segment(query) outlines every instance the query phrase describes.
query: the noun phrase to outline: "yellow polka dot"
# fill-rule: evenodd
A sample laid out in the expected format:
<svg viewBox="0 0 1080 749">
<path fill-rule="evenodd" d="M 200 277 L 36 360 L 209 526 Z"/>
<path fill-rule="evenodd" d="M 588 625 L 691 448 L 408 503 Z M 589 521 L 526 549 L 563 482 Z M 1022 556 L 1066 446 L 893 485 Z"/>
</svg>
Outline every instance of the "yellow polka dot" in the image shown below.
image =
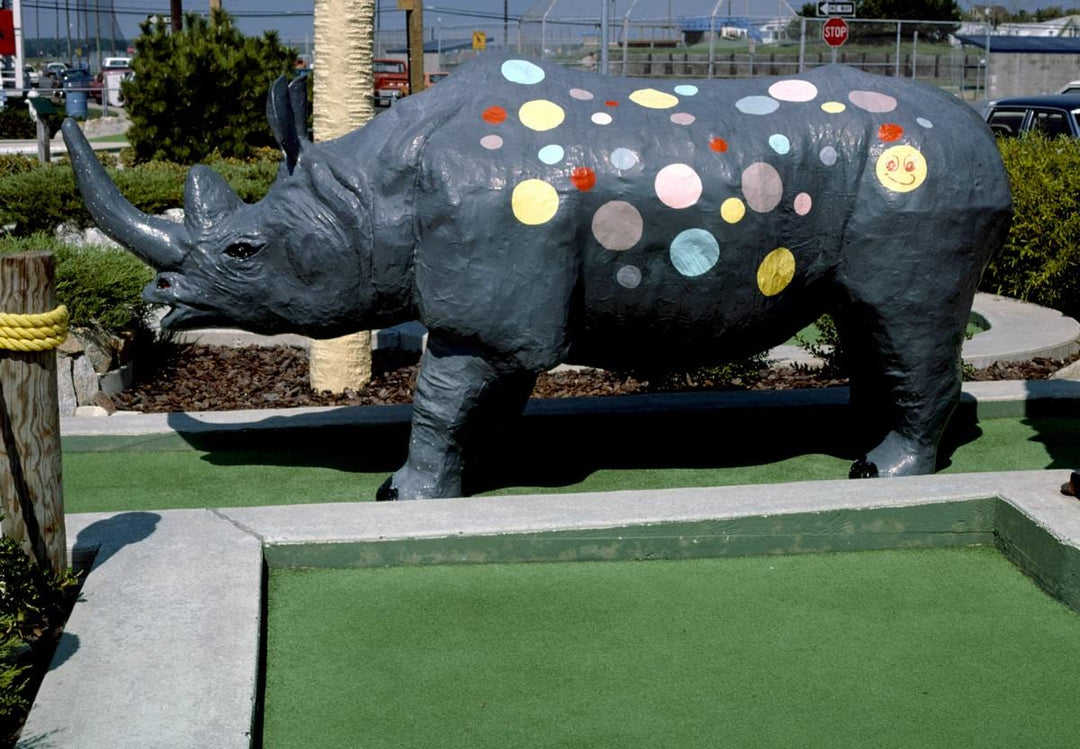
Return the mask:
<svg viewBox="0 0 1080 749">
<path fill-rule="evenodd" d="M 795 258 L 789 249 L 781 247 L 769 253 L 760 264 L 757 273 L 757 281 L 759 288 L 764 295 L 770 297 L 780 293 L 793 279 L 795 272 Z"/>
<path fill-rule="evenodd" d="M 647 108 L 664 109 L 675 107 L 679 102 L 678 98 L 670 94 L 650 88 L 636 90 L 629 95 L 630 100 L 639 105 Z"/>
<path fill-rule="evenodd" d="M 536 131 L 544 131 L 552 129 L 561 124 L 565 117 L 564 109 L 549 100 L 536 99 L 527 102 L 519 108 L 518 115 L 519 120 L 527 127 Z"/>
<path fill-rule="evenodd" d="M 846 105 L 840 102 L 832 101 L 822 103 L 821 109 L 827 113 L 834 114 L 843 112 L 846 108 Z"/>
<path fill-rule="evenodd" d="M 515 187 L 512 194 L 512 209 L 516 218 L 523 223 L 529 225 L 538 225 L 548 222 L 556 213 L 559 206 L 559 199 L 558 194 L 554 187 L 548 183 L 537 179 L 530 179 L 522 182 Z"/>
<path fill-rule="evenodd" d="M 734 224 L 738 222 L 744 217 L 746 210 L 743 201 L 737 198 L 729 198 L 722 203 L 720 211 L 722 219 L 730 224 Z"/>
</svg>

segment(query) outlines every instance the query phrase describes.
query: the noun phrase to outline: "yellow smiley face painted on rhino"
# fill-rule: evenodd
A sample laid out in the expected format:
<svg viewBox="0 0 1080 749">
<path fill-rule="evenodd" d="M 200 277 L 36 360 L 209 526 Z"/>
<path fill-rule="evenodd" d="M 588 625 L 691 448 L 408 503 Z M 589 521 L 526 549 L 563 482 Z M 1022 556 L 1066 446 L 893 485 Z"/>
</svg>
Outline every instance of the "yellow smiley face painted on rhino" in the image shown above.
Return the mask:
<svg viewBox="0 0 1080 749">
<path fill-rule="evenodd" d="M 888 148 L 879 157 L 876 164 L 876 174 L 878 179 L 887 189 L 898 192 L 909 192 L 916 189 L 925 181 L 927 174 L 927 167 L 926 160 L 919 151 L 909 145 L 900 145 Z"/>
</svg>

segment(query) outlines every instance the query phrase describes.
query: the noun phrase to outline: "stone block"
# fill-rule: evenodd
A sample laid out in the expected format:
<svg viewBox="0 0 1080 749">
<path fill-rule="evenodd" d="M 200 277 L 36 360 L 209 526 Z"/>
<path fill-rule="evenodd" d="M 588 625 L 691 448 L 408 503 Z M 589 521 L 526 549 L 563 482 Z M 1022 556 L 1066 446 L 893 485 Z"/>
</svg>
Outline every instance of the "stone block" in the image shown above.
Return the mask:
<svg viewBox="0 0 1080 749">
<path fill-rule="evenodd" d="M 131 387 L 133 379 L 133 364 L 129 363 L 110 371 L 100 376 L 99 383 L 100 390 L 107 395 L 112 396 L 124 391 Z"/>
<path fill-rule="evenodd" d="M 107 416 L 108 414 L 105 408 L 95 405 L 77 406 L 74 415 L 77 417 L 92 417 Z"/>
<path fill-rule="evenodd" d="M 67 356 L 57 356 L 57 374 L 59 413 L 61 417 L 74 415 L 78 403 L 72 376 L 72 358 Z"/>
<path fill-rule="evenodd" d="M 87 405 L 92 403 L 95 396 L 99 391 L 99 377 L 90 360 L 87 356 L 72 357 L 72 379 L 77 400 L 79 405 Z"/>
</svg>

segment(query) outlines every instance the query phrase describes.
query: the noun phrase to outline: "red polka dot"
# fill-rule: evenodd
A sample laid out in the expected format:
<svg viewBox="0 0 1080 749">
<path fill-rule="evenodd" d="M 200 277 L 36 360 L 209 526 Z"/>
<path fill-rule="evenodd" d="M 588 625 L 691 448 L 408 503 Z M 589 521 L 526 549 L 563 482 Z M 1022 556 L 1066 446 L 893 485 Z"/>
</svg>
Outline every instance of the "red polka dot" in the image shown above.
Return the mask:
<svg viewBox="0 0 1080 749">
<path fill-rule="evenodd" d="M 609 107 L 615 107 L 619 106 L 619 102 L 617 101 L 611 100 L 607 100 L 606 102 L 605 100 L 605 105 Z"/>
<path fill-rule="evenodd" d="M 594 171 L 587 167 L 575 167 L 571 174 L 571 180 L 574 186 L 581 191 L 587 191 L 593 188 L 596 183 L 596 177 Z"/>
<path fill-rule="evenodd" d="M 897 124 L 889 123 L 885 123 L 880 126 L 878 133 L 879 139 L 886 142 L 890 142 L 898 140 L 903 136 L 904 132 L 903 128 Z"/>
<path fill-rule="evenodd" d="M 483 111 L 482 117 L 484 121 L 493 124 L 501 124 L 506 118 L 507 114 L 504 108 L 497 106 L 492 106 Z"/>
<path fill-rule="evenodd" d="M 722 153 L 728 151 L 728 144 L 723 138 L 715 137 L 711 139 L 709 146 L 713 151 Z"/>
</svg>

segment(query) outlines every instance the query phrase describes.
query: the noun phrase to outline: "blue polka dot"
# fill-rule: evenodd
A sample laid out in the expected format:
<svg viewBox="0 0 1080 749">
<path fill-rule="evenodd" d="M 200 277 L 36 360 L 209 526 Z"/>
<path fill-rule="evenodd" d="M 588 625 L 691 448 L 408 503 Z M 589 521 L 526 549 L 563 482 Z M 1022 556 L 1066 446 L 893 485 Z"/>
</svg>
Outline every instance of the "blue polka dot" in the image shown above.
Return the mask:
<svg viewBox="0 0 1080 749">
<path fill-rule="evenodd" d="M 761 115 L 769 114 L 775 111 L 779 108 L 779 101 L 767 96 L 748 96 L 738 100 L 735 104 L 736 108 L 741 112 L 748 114 Z"/>
<path fill-rule="evenodd" d="M 835 164 L 838 158 L 838 154 L 835 148 L 831 146 L 827 146 L 822 148 L 819 154 L 820 159 L 824 165 L 831 166 Z"/>
<path fill-rule="evenodd" d="M 611 153 L 610 161 L 615 168 L 621 170 L 628 170 L 636 166 L 639 162 L 638 156 L 631 150 L 626 148 L 617 148 Z"/>
<path fill-rule="evenodd" d="M 562 146 L 555 144 L 550 144 L 540 149 L 538 153 L 538 157 L 543 163 L 551 165 L 558 163 L 564 158 L 565 153 Z"/>
<path fill-rule="evenodd" d="M 781 155 L 787 154 L 790 150 L 790 142 L 788 138 L 781 134 L 774 134 L 769 137 L 769 145 L 775 152 Z"/>
<path fill-rule="evenodd" d="M 684 84 L 675 86 L 674 90 L 677 94 L 685 96 L 692 96 L 697 94 L 699 90 L 696 86 L 688 84 Z"/>
<path fill-rule="evenodd" d="M 670 254 L 671 260 L 677 271 L 685 276 L 692 277 L 699 276 L 705 273 L 715 265 L 719 258 L 719 244 L 712 234 L 705 230 L 696 228 L 686 230 L 677 235 L 670 245 Z"/>
<path fill-rule="evenodd" d="M 542 68 L 526 60 L 514 59 L 504 61 L 501 67 L 502 75 L 510 82 L 526 85 L 533 85 L 541 82 L 545 78 L 545 74 Z"/>
</svg>

